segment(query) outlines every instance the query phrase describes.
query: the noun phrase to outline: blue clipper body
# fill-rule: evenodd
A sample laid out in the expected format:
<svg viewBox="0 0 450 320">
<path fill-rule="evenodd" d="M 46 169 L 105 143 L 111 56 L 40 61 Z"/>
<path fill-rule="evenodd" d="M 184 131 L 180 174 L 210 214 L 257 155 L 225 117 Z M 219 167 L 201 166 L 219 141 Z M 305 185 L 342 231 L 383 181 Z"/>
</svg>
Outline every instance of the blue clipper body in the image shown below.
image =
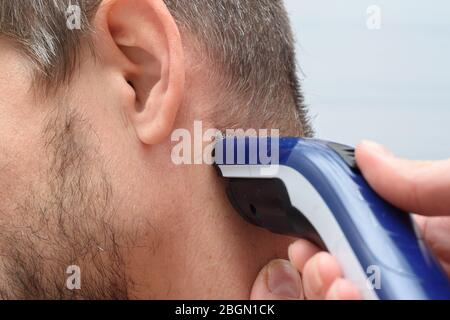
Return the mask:
<svg viewBox="0 0 450 320">
<path fill-rule="evenodd" d="M 410 215 L 392 206 L 378 196 L 367 183 L 357 168 L 353 149 L 347 146 L 320 140 L 296 138 L 269 138 L 233 137 L 217 140 L 215 152 L 215 162 L 221 176 L 228 179 L 227 194 L 234 207 L 248 222 L 277 233 L 308 239 L 327 250 L 337 258 L 343 269 L 345 276 L 356 284 L 366 299 L 450 299 L 450 281 L 437 261 L 426 246 L 417 231 Z"/>
</svg>

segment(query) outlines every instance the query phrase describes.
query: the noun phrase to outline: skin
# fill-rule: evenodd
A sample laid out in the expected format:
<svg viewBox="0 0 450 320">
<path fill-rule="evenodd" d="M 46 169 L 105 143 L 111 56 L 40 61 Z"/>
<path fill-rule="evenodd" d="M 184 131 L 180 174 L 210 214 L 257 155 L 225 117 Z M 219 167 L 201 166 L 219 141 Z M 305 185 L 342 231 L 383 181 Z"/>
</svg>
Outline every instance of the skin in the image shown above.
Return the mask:
<svg viewBox="0 0 450 320">
<path fill-rule="evenodd" d="M 29 90 L 33 82 L 31 64 L 10 40 L 0 39 L 0 60 L 2 64 L 0 79 L 0 166 L 2 177 L 0 184 L 0 235 L 19 229 L 19 236 L 36 224 L 39 217 L 31 210 L 25 210 L 26 224 L 16 214 L 19 207 L 45 209 L 34 197 L 30 197 L 31 190 L 37 190 L 40 197 L 52 200 L 52 190 L 48 190 L 46 174 L 52 167 L 43 133 L 56 110 L 77 114 L 85 125 L 73 127 L 75 137 L 83 136 L 81 147 L 86 153 L 84 168 L 92 168 L 85 180 L 95 182 L 100 168 L 107 177 L 112 193 L 108 199 L 114 213 L 115 228 L 128 235 L 137 235 L 137 243 L 120 248 L 129 297 L 134 298 L 200 299 L 205 298 L 225 299 L 268 298 L 360 298 L 352 284 L 343 279 L 339 267 L 333 257 L 300 240 L 288 247 L 292 239 L 275 235 L 247 224 L 231 208 L 226 198 L 223 185 L 212 168 L 204 166 L 175 166 L 170 158 L 172 145 L 169 134 L 176 128 L 192 129 L 194 120 L 201 120 L 215 100 L 214 83 L 204 84 L 199 60 L 188 39 L 182 39 L 174 20 L 161 0 L 109 0 L 102 3 L 94 22 L 96 58 L 91 57 L 85 47 L 78 69 L 69 87 L 52 96 L 41 97 Z M 358 163 L 369 180 L 378 191 L 405 209 L 421 213 L 445 214 L 449 202 L 443 195 L 448 189 L 448 163 L 415 164 L 376 155 L 368 146 L 358 148 Z M 438 217 L 421 219 L 425 235 L 444 262 L 446 250 L 449 221 Z M 56 237 L 50 242 L 36 242 L 39 252 L 61 254 L 60 239 Z M 96 210 L 96 183 L 87 188 L 87 209 Z M 66 264 L 50 270 L 38 270 L 45 274 L 62 274 L 61 286 L 65 286 Z M 0 266 L 0 287 L 8 280 L 3 257 Z M 2 253 L 22 244 L 1 242 Z M 96 223 L 83 216 L 76 217 L 76 225 Z M 417 198 L 408 198 L 412 186 L 426 186 L 416 192 Z M 409 172 L 422 172 L 414 175 L 419 181 L 408 181 Z M 88 284 L 84 280 L 80 295 Z M 259 270 L 274 258 L 258 275 Z M 278 258 L 289 258 L 291 262 Z M 303 273 L 303 284 L 299 272 Z"/>
<path fill-rule="evenodd" d="M 3 228 L 27 230 L 25 224 L 15 216 L 16 209 L 25 203 L 39 205 L 30 195 L 30 188 L 38 190 L 43 198 L 53 199 L 50 191 L 46 191 L 46 172 L 51 166 L 43 136 L 47 120 L 59 107 L 81 116 L 85 125 L 73 128 L 75 136 L 84 135 L 81 146 L 86 152 L 85 166 L 91 168 L 101 167 L 111 187 L 109 206 L 114 208 L 114 223 L 125 235 L 137 235 L 137 244 L 120 248 L 130 298 L 183 299 L 247 299 L 258 271 L 269 261 L 275 258 L 287 258 L 287 248 L 292 239 L 275 235 L 247 224 L 236 214 L 226 199 L 224 185 L 212 167 L 200 165 L 175 166 L 171 160 L 172 143 L 169 136 L 175 128 L 186 128 L 192 131 L 194 120 L 206 120 L 203 116 L 215 98 L 213 83 L 203 84 L 201 68 L 187 38 L 182 40 L 178 27 L 162 0 L 111 0 L 103 2 L 94 20 L 94 43 L 97 54 L 95 60 L 84 47 L 79 70 L 75 73 L 70 86 L 55 96 L 40 97 L 29 90 L 33 81 L 30 62 L 16 48 L 11 41 L 0 39 L 0 59 L 2 66 L 0 78 L 0 166 L 2 177 L 0 184 L 0 224 Z M 37 247 L 43 246 L 44 252 L 59 252 L 57 239 L 50 244 L 37 241 Z M 63 276 L 61 286 L 65 286 L 66 266 L 58 265 L 51 272 Z M 0 286 L 8 279 L 0 264 Z M 38 217 L 28 214 L 27 223 L 32 226 Z M 95 200 L 95 185 L 88 191 Z M 8 244 L 0 244 L 5 251 L 9 250 Z M 78 222 L 85 222 L 80 215 Z"/>
<path fill-rule="evenodd" d="M 450 277 L 450 199 L 448 195 L 450 191 L 450 160 L 417 162 L 398 158 L 382 146 L 375 143 L 366 141 L 357 146 L 356 155 L 358 164 L 364 176 L 372 187 L 384 198 L 404 211 L 416 213 L 415 218 L 425 240 L 440 262 L 446 272 Z M 298 296 L 274 294 L 270 289 L 267 281 L 268 271 L 273 262 L 267 267 L 263 268 L 256 280 L 251 295 L 253 299 L 305 299 L 349 300 L 362 299 L 355 285 L 345 278 L 336 259 L 328 253 L 322 252 L 312 244 L 304 240 L 298 240 L 289 247 L 289 261 L 283 261 L 285 268 L 272 268 L 272 277 L 275 272 L 280 274 L 286 271 L 292 276 L 283 278 L 286 282 L 283 287 L 298 287 L 285 292 L 303 292 Z"/>
</svg>

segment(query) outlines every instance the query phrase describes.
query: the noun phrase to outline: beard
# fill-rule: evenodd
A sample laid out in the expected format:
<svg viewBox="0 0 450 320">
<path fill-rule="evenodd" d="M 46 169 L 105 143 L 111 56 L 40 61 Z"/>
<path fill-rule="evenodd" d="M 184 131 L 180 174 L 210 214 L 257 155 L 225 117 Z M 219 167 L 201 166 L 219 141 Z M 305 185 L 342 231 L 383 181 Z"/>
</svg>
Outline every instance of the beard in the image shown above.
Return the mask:
<svg viewBox="0 0 450 320">
<path fill-rule="evenodd" d="M 132 244 L 133 240 L 122 230 L 113 206 L 113 189 L 105 169 L 104 162 L 98 153 L 98 142 L 94 131 L 84 119 L 76 113 L 59 111 L 48 117 L 42 131 L 42 145 L 46 159 L 45 164 L 38 174 L 39 178 L 25 186 L 28 192 L 6 200 L 13 203 L 12 210 L 3 215 L 0 225 L 0 297 L 6 299 L 125 299 L 129 297 L 130 284 L 126 277 L 123 250 Z"/>
</svg>

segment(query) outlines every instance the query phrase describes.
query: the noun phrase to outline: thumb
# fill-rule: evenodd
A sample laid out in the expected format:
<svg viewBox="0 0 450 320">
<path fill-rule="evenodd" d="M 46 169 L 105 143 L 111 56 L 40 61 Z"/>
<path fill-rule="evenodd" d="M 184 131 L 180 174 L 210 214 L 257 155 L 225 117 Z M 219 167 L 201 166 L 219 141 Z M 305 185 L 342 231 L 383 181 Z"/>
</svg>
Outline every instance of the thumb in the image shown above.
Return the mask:
<svg viewBox="0 0 450 320">
<path fill-rule="evenodd" d="M 396 157 L 382 146 L 373 142 L 365 141 L 360 144 L 356 150 L 356 157 L 358 165 L 367 181 L 378 194 L 389 202 L 405 211 L 426 215 L 433 215 L 437 216 L 450 215 L 450 160 L 440 161 L 412 161 L 401 159 Z"/>
<path fill-rule="evenodd" d="M 300 274 L 298 272 L 289 261 L 279 259 L 271 262 L 261 270 L 252 288 L 250 299 L 253 300 L 298 300 L 303 299 L 303 291 Z"/>
</svg>

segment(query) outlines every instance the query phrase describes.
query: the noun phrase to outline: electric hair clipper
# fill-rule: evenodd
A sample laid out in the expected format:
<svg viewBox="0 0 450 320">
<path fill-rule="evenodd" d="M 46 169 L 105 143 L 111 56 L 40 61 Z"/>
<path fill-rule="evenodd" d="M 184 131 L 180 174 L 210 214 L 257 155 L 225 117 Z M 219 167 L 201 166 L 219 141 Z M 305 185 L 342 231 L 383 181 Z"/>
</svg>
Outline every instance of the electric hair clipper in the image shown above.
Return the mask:
<svg viewBox="0 0 450 320">
<path fill-rule="evenodd" d="M 215 149 L 215 163 L 221 176 L 227 179 L 227 194 L 236 211 L 247 221 L 276 233 L 307 239 L 329 252 L 337 258 L 346 277 L 356 284 L 365 299 L 450 299 L 450 281 L 438 262 L 419 235 L 411 216 L 388 203 L 375 193 L 364 179 L 356 164 L 353 148 L 336 143 L 312 139 L 292 138 L 274 138 L 232 137 L 218 140 Z"/>
</svg>

